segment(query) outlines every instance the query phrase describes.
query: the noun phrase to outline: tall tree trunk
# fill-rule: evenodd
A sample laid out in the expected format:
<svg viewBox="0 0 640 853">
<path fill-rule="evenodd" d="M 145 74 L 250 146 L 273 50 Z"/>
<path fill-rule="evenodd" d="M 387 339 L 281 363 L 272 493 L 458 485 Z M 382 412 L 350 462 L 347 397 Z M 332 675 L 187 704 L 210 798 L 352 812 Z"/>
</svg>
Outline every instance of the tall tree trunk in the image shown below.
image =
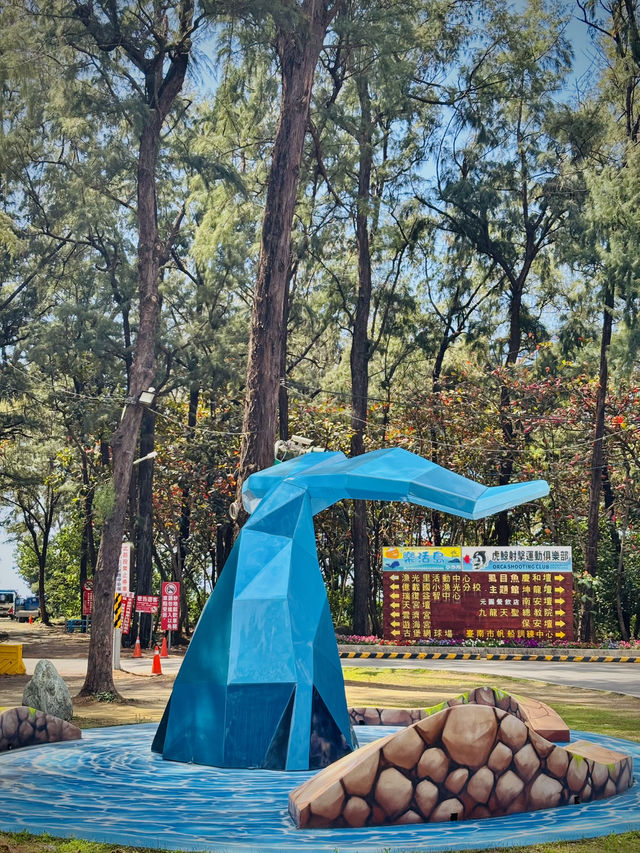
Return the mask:
<svg viewBox="0 0 640 853">
<path fill-rule="evenodd" d="M 120 422 L 111 442 L 113 466 L 112 484 L 114 507 L 103 528 L 94 580 L 93 619 L 88 658 L 88 670 L 81 694 L 116 693 L 112 675 L 112 645 L 113 601 L 119 556 L 122 544 L 132 468 L 142 416 L 142 407 L 139 401 L 140 394 L 151 386 L 156 371 L 155 343 L 160 304 L 158 289 L 159 260 L 157 249 L 158 234 L 156 212 L 155 177 L 159 131 L 157 111 L 152 110 L 149 121 L 142 134 L 138 164 L 138 220 L 139 236 L 138 259 L 140 310 L 140 322 L 131 374 L 131 391 Z"/>
<path fill-rule="evenodd" d="M 619 620 L 622 626 L 621 631 L 624 641 L 629 639 L 631 614 L 626 606 L 622 593 L 622 581 L 624 577 L 624 566 L 623 541 L 620 536 L 615 517 L 615 496 L 609 476 L 609 471 L 606 448 L 603 448 L 603 459 L 602 480 L 603 500 L 612 551 L 617 569 L 616 596 Z M 627 504 L 625 519 L 622 530 L 627 531 L 629 508 Z"/>
<path fill-rule="evenodd" d="M 618 537 L 620 545 L 616 563 L 616 611 L 620 630 L 623 641 L 629 641 L 629 629 L 623 605 L 622 596 L 622 584 L 624 576 L 624 548 L 623 544 L 628 533 L 629 507 L 629 503 L 627 503 L 625 508 L 624 517 L 622 522 L 621 531 L 622 537 Z"/>
<path fill-rule="evenodd" d="M 40 616 L 43 624 L 50 626 L 50 617 L 46 606 L 45 587 L 45 576 L 49 539 L 54 514 L 53 507 L 55 503 L 52 492 L 49 490 L 46 512 L 44 518 L 44 524 L 42 534 L 42 547 L 39 556 L 38 590 L 40 606 Z"/>
<path fill-rule="evenodd" d="M 431 410 L 431 416 L 429 428 L 431 447 L 431 461 L 440 465 L 439 450 L 439 433 L 437 420 L 442 420 L 442 408 L 439 395 L 442 390 L 441 376 L 445 356 L 450 343 L 450 335 L 453 316 L 453 312 L 450 312 L 442 335 L 432 371 L 432 393 L 434 403 Z M 433 508 L 430 512 L 431 522 L 431 539 L 434 546 L 441 546 L 441 534 L 440 513 Z"/>
<path fill-rule="evenodd" d="M 383 627 L 381 621 L 378 606 L 378 602 L 382 587 L 382 580 L 381 573 L 378 568 L 377 564 L 374 564 L 370 577 L 370 606 L 369 610 L 371 623 L 371 633 L 376 636 L 381 636 Z M 374 522 L 373 553 L 374 557 L 381 553 L 380 518 L 376 517 L 374 508 Z"/>
<path fill-rule="evenodd" d="M 42 517 L 40 518 L 28 509 L 26 504 L 18 503 L 22 512 L 26 528 L 31 538 L 33 550 L 38 563 L 38 592 L 40 604 L 40 615 L 42 623 L 50 626 L 50 619 L 46 604 L 45 587 L 45 577 L 49 540 L 55 514 L 55 508 L 59 499 L 51 487 L 47 485 Z M 38 537 L 38 530 L 40 532 L 41 542 Z"/>
<path fill-rule="evenodd" d="M 352 392 L 352 423 L 351 456 L 357 456 L 365 452 L 364 438 L 368 412 L 368 368 L 370 356 L 370 344 L 368 333 L 372 286 L 372 279 L 369 237 L 369 208 L 373 159 L 372 144 L 371 104 L 366 75 L 359 75 L 356 80 L 360 105 L 359 168 L 356 220 L 356 237 L 358 252 L 358 293 L 353 326 L 350 361 Z M 366 503 L 362 501 L 355 501 L 352 525 L 354 572 L 354 633 L 362 635 L 369 634 L 370 571 Z"/>
<path fill-rule="evenodd" d="M 258 271 L 254 292 L 249 345 L 243 420 L 243 433 L 237 483 L 238 526 L 247 519 L 241 504 L 242 485 L 251 473 L 273 464 L 279 382 L 282 360 L 283 326 L 285 289 L 290 262 L 291 231 L 315 69 L 328 25 L 337 10 L 335 4 L 329 0 L 304 0 L 300 5 L 287 1 L 290 12 L 287 25 L 282 17 L 277 20 L 277 47 L 281 68 L 282 89 L 279 121 L 273 150 L 262 229 Z"/>
<path fill-rule="evenodd" d="M 282 339 L 281 354 L 280 377 L 280 382 L 278 392 L 278 415 L 279 439 L 286 442 L 289 438 L 289 404 L 288 391 L 286 386 L 287 374 L 288 327 L 289 301 L 289 296 L 291 276 L 291 272 L 286 276 L 285 291 L 283 302 Z"/>
<path fill-rule="evenodd" d="M 184 566 L 189 550 L 189 541 L 191 522 L 191 511 L 190 488 L 188 482 L 183 485 L 181 499 L 181 512 L 179 524 L 178 550 L 179 552 L 179 565 Z M 187 432 L 188 440 L 192 441 L 194 436 L 197 419 L 197 412 L 200 396 L 200 391 L 199 387 L 191 387 L 189 395 L 189 404 L 187 418 Z"/>
<path fill-rule="evenodd" d="M 83 452 L 82 461 L 82 498 L 83 504 L 82 527 L 80 557 L 80 570 L 79 587 L 80 605 L 82 601 L 84 584 L 89 577 L 93 575 L 96 562 L 95 544 L 93 536 L 93 492 L 90 481 L 86 457 Z"/>
<path fill-rule="evenodd" d="M 159 48 L 154 58 L 141 57 L 138 45 L 130 45 L 123 33 L 120 39 L 121 47 L 145 74 L 145 116 L 140 138 L 137 167 L 138 269 L 139 322 L 131 371 L 131 384 L 120 421 L 111 441 L 113 468 L 112 483 L 113 509 L 104 523 L 94 578 L 93 616 L 86 677 L 80 695 L 107 693 L 117 695 L 112 673 L 113 602 L 119 557 L 123 537 L 129 487 L 143 410 L 139 396 L 153 384 L 156 371 L 156 337 L 160 311 L 159 270 L 168 254 L 173 234 L 164 243 L 160 238 L 157 219 L 156 172 L 161 128 L 183 85 L 191 46 L 190 36 L 193 19 L 193 0 L 182 0 L 175 11 L 179 21 L 179 37 L 170 55 L 166 46 L 167 33 L 159 29 L 155 35 L 164 40 L 165 50 Z M 113 39 L 93 17 L 91 7 L 77 6 L 78 17 L 102 50 L 114 50 Z M 168 55 L 170 59 L 164 72 Z"/>
<path fill-rule="evenodd" d="M 509 330 L 508 349 L 505 361 L 507 371 L 517 363 L 522 343 L 522 298 L 527 277 L 536 254 L 535 243 L 535 227 L 531 224 L 528 181 L 529 177 L 529 168 L 523 141 L 523 99 L 519 103 L 519 109 L 517 129 L 517 140 L 520 151 L 520 195 L 522 219 L 526 236 L 526 245 L 522 268 L 517 277 L 513 274 L 509 276 L 511 293 L 509 317 Z M 500 419 L 506 450 L 500 462 L 499 485 L 506 485 L 510 483 L 514 465 L 514 426 L 510 410 L 511 400 L 508 388 L 503 384 L 500 394 Z M 511 527 L 507 510 L 498 514 L 495 527 L 498 545 L 508 545 L 511 537 Z"/>
<path fill-rule="evenodd" d="M 234 540 L 234 526 L 231 524 L 227 524 L 218 528 L 218 533 L 216 539 L 216 575 L 215 582 L 219 579 L 225 564 L 233 548 Z"/>
<path fill-rule="evenodd" d="M 188 632 L 188 611 L 186 605 L 186 591 L 184 587 L 184 567 L 189 551 L 189 540 L 191 524 L 191 493 L 188 481 L 182 486 L 181 505 L 177 550 L 177 563 L 178 571 L 173 579 L 181 583 L 181 610 L 178 630 L 175 634 L 175 639 L 178 643 L 183 641 L 182 630 L 184 626 Z M 197 419 L 197 413 L 200 396 L 200 388 L 194 385 L 190 390 L 187 420 L 187 434 L 189 441 L 193 440 Z"/>
<path fill-rule="evenodd" d="M 219 524 L 216 529 L 216 535 L 215 558 L 212 565 L 212 574 L 211 578 L 212 590 L 220 576 L 224 563 L 223 555 L 225 555 L 225 534 L 226 528 Z"/>
<path fill-rule="evenodd" d="M 504 384 L 500 391 L 500 421 L 504 440 L 507 449 L 500 462 L 499 485 L 509 485 L 512 476 L 514 464 L 513 446 L 513 421 L 510 413 L 511 397 L 508 389 Z M 521 314 L 524 279 L 522 273 L 512 284 L 510 307 L 510 329 L 508 347 L 505 363 L 507 369 L 516 364 L 521 346 Z M 497 544 L 506 546 L 510 543 L 511 529 L 507 510 L 498 514 L 495 525 Z"/>
<path fill-rule="evenodd" d="M 609 281 L 605 284 L 600 353 L 599 378 L 596 399 L 593 446 L 590 473 L 590 486 L 585 559 L 585 570 L 594 577 L 597 575 L 600 503 L 605 458 L 604 447 L 606 398 L 608 387 L 608 353 L 611 341 L 615 290 L 613 282 Z M 582 640 L 589 640 L 594 638 L 593 602 L 589 601 L 585 605 L 585 611 L 582 623 Z"/>
<path fill-rule="evenodd" d="M 138 595 L 147 595 L 152 593 L 153 564 L 153 496 L 154 458 L 139 463 L 138 476 L 138 492 L 135 534 L 135 545 L 137 574 L 136 581 L 136 591 Z M 155 429 L 156 413 L 150 409 L 145 409 L 142 416 L 140 434 L 139 453 L 142 459 L 154 451 L 155 443 Z M 138 630 L 142 647 L 146 648 L 149 644 L 151 614 L 141 613 L 139 617 Z"/>
</svg>

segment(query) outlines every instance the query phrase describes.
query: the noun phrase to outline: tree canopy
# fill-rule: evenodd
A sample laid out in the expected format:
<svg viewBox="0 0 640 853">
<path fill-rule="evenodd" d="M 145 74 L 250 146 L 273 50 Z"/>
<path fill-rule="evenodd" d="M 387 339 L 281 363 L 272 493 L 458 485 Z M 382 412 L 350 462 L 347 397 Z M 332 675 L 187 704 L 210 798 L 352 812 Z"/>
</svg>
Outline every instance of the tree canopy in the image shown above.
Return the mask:
<svg viewBox="0 0 640 853">
<path fill-rule="evenodd" d="M 189 635 L 232 547 L 243 478 L 291 448 L 291 435 L 352 454 L 397 444 L 489 485 L 542 476 L 551 483 L 550 498 L 482 522 L 465 522 L 415 508 L 377 504 L 336 506 L 317 519 L 318 551 L 336 623 L 380 632 L 381 547 L 388 544 L 554 543 L 573 546 L 577 627 L 584 638 L 640 635 L 639 479 L 640 369 L 637 358 L 640 260 L 639 38 L 637 0 L 592 0 L 337 2 L 161 0 L 14 0 L 0 10 L 0 486 L 24 577 L 42 593 L 44 618 L 79 615 L 81 583 L 94 578 L 95 612 L 87 692 L 114 692 L 110 671 L 111 604 L 121 542 L 134 542 L 132 588 L 149 595 L 164 579 L 182 582 L 181 637 Z M 574 63 L 584 43 L 592 56 L 587 76 Z"/>
</svg>

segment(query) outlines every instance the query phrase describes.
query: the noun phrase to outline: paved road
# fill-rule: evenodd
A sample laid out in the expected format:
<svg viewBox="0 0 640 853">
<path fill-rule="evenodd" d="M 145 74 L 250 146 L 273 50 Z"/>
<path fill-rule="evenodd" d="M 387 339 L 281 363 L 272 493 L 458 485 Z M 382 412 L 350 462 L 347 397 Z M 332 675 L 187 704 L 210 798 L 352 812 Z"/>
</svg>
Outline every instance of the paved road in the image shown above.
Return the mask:
<svg viewBox="0 0 640 853">
<path fill-rule="evenodd" d="M 85 676 L 87 668 L 87 658 L 51 658 L 52 662 L 61 676 Z M 124 671 L 142 676 L 147 675 L 151 676 L 151 671 L 153 656 L 148 653 L 142 658 L 137 659 L 129 658 L 122 658 L 121 667 Z M 183 660 L 181 656 L 170 657 L 161 659 L 162 674 L 176 675 Z M 32 675 L 39 658 L 22 658 L 28 675 Z"/>
<path fill-rule="evenodd" d="M 640 663 L 604 663 L 501 661 L 421 660 L 342 659 L 343 668 L 367 666 L 381 668 L 420 668 L 513 677 L 549 682 L 555 684 L 617 692 L 640 698 Z M 62 676 L 83 676 L 86 672 L 87 659 L 67 658 L 52 661 Z M 147 654 L 141 659 L 123 658 L 121 662 L 123 670 L 143 676 L 151 674 L 152 656 Z M 182 656 L 169 657 L 161 660 L 163 675 L 176 675 L 182 662 Z M 37 662 L 37 658 L 24 658 L 27 673 L 32 674 Z"/>
<path fill-rule="evenodd" d="M 537 680 L 565 686 L 573 686 L 622 693 L 640 698 L 640 663 L 597 663 L 575 662 L 524 661 L 416 660 L 342 659 L 343 668 L 367 666 L 381 668 L 423 668 L 431 670 L 445 670 L 454 672 L 477 673 Z"/>
</svg>

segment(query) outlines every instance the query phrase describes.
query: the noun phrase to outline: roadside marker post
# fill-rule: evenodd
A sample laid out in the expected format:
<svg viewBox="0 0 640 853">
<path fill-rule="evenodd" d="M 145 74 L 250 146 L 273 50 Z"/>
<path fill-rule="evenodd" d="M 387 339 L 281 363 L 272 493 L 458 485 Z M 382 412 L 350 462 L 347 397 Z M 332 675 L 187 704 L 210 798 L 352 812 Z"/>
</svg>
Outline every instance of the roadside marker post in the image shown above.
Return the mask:
<svg viewBox="0 0 640 853">
<path fill-rule="evenodd" d="M 113 669 L 122 670 L 120 657 L 122 629 L 122 593 L 116 593 L 114 599 L 114 621 L 113 644 Z"/>
</svg>

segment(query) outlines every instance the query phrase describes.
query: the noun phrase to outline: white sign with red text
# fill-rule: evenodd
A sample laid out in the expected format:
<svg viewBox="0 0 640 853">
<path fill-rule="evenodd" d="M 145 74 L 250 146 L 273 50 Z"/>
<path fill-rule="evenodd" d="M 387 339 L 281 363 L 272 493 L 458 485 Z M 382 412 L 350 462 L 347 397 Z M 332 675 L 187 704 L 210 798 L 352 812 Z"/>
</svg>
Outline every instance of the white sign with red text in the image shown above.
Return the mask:
<svg viewBox="0 0 640 853">
<path fill-rule="evenodd" d="M 128 635 L 130 631 L 133 608 L 134 597 L 133 593 L 125 593 L 122 598 L 122 631 L 123 635 Z"/>
<path fill-rule="evenodd" d="M 92 615 L 93 599 L 93 581 L 88 578 L 83 585 L 82 590 L 83 594 L 82 599 L 82 616 Z"/>
<path fill-rule="evenodd" d="M 124 542 L 122 545 L 119 561 L 115 592 L 123 594 L 128 593 L 130 588 L 130 571 L 132 543 Z"/>
<path fill-rule="evenodd" d="M 162 587 L 161 628 L 162 631 L 174 631 L 178 630 L 179 618 L 179 600 L 180 584 L 176 582 L 163 582 Z"/>
<path fill-rule="evenodd" d="M 136 609 L 138 612 L 157 613 L 159 604 L 159 597 L 152 595 L 138 595 L 136 598 Z"/>
</svg>

